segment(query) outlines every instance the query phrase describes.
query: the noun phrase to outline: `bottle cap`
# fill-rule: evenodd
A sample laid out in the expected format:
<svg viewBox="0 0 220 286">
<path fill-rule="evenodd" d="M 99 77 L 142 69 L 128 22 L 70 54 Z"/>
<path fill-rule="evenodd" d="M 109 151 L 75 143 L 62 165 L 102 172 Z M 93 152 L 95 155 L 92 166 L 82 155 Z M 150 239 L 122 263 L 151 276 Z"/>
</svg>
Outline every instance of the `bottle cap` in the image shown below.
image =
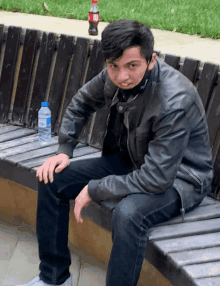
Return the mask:
<svg viewBox="0 0 220 286">
<path fill-rule="evenodd" d="M 48 102 L 41 102 L 41 107 L 48 107 Z"/>
</svg>

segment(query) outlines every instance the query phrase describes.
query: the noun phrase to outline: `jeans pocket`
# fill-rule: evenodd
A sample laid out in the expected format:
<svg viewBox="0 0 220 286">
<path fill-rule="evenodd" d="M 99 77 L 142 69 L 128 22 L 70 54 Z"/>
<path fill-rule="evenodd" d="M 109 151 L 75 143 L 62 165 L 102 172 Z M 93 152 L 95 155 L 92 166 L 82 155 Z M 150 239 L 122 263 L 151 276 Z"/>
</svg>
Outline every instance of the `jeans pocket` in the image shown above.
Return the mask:
<svg viewBox="0 0 220 286">
<path fill-rule="evenodd" d="M 181 167 L 188 175 L 190 179 L 189 181 L 194 185 L 196 191 L 200 193 L 204 193 L 203 192 L 204 185 L 202 180 L 198 174 L 193 170 L 185 167 L 186 166 L 181 165 Z"/>
</svg>

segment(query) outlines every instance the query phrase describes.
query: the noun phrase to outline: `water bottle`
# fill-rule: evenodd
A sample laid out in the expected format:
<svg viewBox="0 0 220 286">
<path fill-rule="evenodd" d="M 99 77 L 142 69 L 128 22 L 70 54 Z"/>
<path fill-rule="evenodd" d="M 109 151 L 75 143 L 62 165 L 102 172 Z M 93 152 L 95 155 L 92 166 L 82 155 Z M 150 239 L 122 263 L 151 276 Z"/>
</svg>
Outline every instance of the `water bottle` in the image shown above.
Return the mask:
<svg viewBox="0 0 220 286">
<path fill-rule="evenodd" d="M 48 102 L 42 102 L 41 105 L 41 107 L 38 113 L 38 125 L 39 143 L 42 145 L 47 145 L 51 143 L 51 112 L 49 108 L 48 107 Z"/>
</svg>

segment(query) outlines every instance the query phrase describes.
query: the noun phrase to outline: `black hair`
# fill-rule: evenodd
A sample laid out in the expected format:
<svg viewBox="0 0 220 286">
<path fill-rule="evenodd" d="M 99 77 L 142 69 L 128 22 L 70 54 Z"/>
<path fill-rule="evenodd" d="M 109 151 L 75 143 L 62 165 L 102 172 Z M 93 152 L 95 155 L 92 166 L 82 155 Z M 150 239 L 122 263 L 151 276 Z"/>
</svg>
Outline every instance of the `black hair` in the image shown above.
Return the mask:
<svg viewBox="0 0 220 286">
<path fill-rule="evenodd" d="M 128 20 L 124 19 L 122 20 L 118 20 L 107 25 L 105 29 L 103 30 L 102 35 L 101 46 L 103 55 L 105 60 L 110 59 L 114 61 L 122 56 L 123 53 L 127 48 L 132 47 L 139 46 L 141 55 L 145 58 L 147 62 L 151 62 L 154 46 L 154 38 L 152 33 L 150 29 L 146 25 L 139 22 L 135 20 Z"/>
</svg>

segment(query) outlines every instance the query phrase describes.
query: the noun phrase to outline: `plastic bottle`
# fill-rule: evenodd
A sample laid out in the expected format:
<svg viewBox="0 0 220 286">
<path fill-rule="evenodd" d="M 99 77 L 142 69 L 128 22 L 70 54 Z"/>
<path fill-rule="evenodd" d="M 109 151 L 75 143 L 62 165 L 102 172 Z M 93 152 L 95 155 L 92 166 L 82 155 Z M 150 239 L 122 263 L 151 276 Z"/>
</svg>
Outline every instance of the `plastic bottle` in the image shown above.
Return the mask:
<svg viewBox="0 0 220 286">
<path fill-rule="evenodd" d="M 91 1 L 92 5 L 92 6 L 89 12 L 88 18 L 89 24 L 89 31 L 88 29 L 89 35 L 98 35 L 98 24 L 100 20 L 99 11 L 96 5 L 98 2 L 98 0 L 93 0 Z"/>
<path fill-rule="evenodd" d="M 48 102 L 42 102 L 41 105 L 41 107 L 38 113 L 38 125 L 39 143 L 42 145 L 47 145 L 51 143 L 51 112 L 49 108 L 48 107 Z"/>
</svg>

